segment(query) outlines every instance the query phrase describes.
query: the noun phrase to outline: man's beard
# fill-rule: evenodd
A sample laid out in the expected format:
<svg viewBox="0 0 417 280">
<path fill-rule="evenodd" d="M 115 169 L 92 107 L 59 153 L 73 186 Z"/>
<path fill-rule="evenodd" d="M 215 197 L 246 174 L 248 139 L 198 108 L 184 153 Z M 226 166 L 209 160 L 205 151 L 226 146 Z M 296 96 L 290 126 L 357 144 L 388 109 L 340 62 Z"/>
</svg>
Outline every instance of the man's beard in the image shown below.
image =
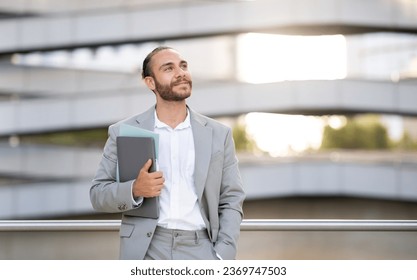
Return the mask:
<svg viewBox="0 0 417 280">
<path fill-rule="evenodd" d="M 172 82 L 168 85 L 159 83 L 156 79 L 154 79 L 155 82 L 155 86 L 156 90 L 162 99 L 166 101 L 182 101 L 189 97 L 191 94 L 192 85 L 192 81 L 191 81 L 187 79 L 183 79 L 178 81 Z M 188 92 L 183 93 L 175 91 L 174 90 L 173 88 L 183 82 L 187 82 L 189 85 L 189 90 L 186 91 Z"/>
</svg>

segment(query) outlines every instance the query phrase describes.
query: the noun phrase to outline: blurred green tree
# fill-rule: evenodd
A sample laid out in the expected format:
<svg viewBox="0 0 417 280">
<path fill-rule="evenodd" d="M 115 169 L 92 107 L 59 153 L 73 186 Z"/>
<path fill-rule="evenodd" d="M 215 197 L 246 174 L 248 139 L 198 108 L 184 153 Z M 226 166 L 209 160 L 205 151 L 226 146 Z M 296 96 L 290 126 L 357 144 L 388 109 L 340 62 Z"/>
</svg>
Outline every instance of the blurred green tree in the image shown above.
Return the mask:
<svg viewBox="0 0 417 280">
<path fill-rule="evenodd" d="M 408 132 L 404 132 L 401 139 L 394 143 L 393 142 L 393 147 L 400 150 L 417 150 L 417 141 L 413 140 L 413 139 Z"/>
<path fill-rule="evenodd" d="M 353 117 L 348 117 L 346 123 L 343 127 L 336 129 L 327 124 L 324 128 L 321 149 L 364 149 L 373 150 L 388 149 L 391 147 L 387 129 L 380 121 L 378 116 L 372 115 L 365 115 L 367 116 Z"/>
<path fill-rule="evenodd" d="M 245 125 L 241 123 L 237 123 L 233 128 L 233 136 L 235 144 L 236 151 L 241 152 L 251 152 L 255 151 L 257 147 L 255 141 L 250 137 L 246 131 L 246 127 Z"/>
</svg>

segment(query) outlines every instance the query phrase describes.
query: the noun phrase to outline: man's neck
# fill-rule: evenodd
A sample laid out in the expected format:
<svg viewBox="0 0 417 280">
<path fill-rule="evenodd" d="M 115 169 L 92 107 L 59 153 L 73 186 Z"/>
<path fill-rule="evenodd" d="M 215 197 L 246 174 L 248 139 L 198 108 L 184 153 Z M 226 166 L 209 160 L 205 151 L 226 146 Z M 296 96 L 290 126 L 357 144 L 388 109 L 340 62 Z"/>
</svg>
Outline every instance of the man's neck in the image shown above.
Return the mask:
<svg viewBox="0 0 417 280">
<path fill-rule="evenodd" d="M 183 102 L 158 102 L 156 108 L 156 112 L 159 120 L 164 123 L 173 128 L 177 127 L 177 126 L 185 120 L 187 116 L 187 109 L 185 101 Z"/>
</svg>

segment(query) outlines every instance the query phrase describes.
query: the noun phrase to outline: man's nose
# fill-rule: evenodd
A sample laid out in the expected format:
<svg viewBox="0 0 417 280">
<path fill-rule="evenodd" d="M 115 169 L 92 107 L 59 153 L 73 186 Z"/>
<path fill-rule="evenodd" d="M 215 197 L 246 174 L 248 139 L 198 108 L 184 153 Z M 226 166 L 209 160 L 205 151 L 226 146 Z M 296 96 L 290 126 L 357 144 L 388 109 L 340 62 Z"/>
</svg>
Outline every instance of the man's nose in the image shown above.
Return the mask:
<svg viewBox="0 0 417 280">
<path fill-rule="evenodd" d="M 180 67 L 178 67 L 176 71 L 176 76 L 178 77 L 182 77 L 186 75 L 186 71 Z"/>
</svg>

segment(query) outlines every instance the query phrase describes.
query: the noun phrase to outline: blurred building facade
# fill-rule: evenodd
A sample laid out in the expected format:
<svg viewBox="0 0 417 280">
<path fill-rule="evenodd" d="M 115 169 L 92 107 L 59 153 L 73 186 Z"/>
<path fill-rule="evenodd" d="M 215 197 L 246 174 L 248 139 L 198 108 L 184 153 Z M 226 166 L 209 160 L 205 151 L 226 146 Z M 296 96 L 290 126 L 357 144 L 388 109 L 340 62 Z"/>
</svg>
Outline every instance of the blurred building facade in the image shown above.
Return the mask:
<svg viewBox="0 0 417 280">
<path fill-rule="evenodd" d="M 101 155 L 101 148 L 94 146 L 62 146 L 28 143 L 21 140 L 25 137 L 55 133 L 106 128 L 109 124 L 147 109 L 155 102 L 153 96 L 140 81 L 140 64 L 147 52 L 161 43 L 175 47 L 189 59 L 194 79 L 194 91 L 189 103 L 197 111 L 216 118 L 229 119 L 252 112 L 312 115 L 350 115 L 372 113 L 392 115 L 406 118 L 401 125 L 416 139 L 417 93 L 417 2 L 412 0 L 364 0 L 276 1 L 268 0 L 246 1 L 137 0 L 123 1 L 24 1 L 17 1 L 0 1 L 0 211 L 0 219 L 57 219 L 118 218 L 118 215 L 104 215 L 94 212 L 89 201 L 90 183 Z M 287 157 L 270 157 L 239 154 L 240 166 L 248 198 L 245 207 L 246 218 L 355 219 L 417 219 L 417 153 L 412 151 L 352 151 L 337 150 Z M 263 83 L 250 83 L 239 78 L 241 36 L 248 33 L 281 34 L 303 36 L 344 35 L 346 68 L 344 76 L 336 79 L 286 80 Z M 324 237 L 331 244 L 327 246 L 318 234 L 284 235 L 280 233 L 266 233 L 263 239 L 268 247 L 256 248 L 257 258 L 338 258 L 330 252 L 346 252 L 341 258 L 417 258 L 416 234 L 379 236 L 368 254 L 354 250 L 372 242 L 375 235 L 330 234 Z M 11 234 L 0 233 L 0 239 L 10 245 L 0 258 L 21 258 L 25 256 Z M 254 248 L 250 241 L 255 233 L 242 233 L 240 258 L 251 258 Z M 103 234 L 96 245 L 115 244 L 118 236 Z M 103 63 L 106 58 L 118 56 L 120 61 L 117 65 Z M 104 258 L 97 255 L 73 254 L 73 258 Z M 47 254 L 29 254 L 30 258 L 47 258 Z M 104 256 L 111 258 L 118 255 L 112 250 Z M 55 258 L 72 258 L 67 255 L 57 254 Z M 28 237 L 22 233 L 15 236 L 23 240 Z M 270 65 L 281 64 L 271 57 Z"/>
</svg>

